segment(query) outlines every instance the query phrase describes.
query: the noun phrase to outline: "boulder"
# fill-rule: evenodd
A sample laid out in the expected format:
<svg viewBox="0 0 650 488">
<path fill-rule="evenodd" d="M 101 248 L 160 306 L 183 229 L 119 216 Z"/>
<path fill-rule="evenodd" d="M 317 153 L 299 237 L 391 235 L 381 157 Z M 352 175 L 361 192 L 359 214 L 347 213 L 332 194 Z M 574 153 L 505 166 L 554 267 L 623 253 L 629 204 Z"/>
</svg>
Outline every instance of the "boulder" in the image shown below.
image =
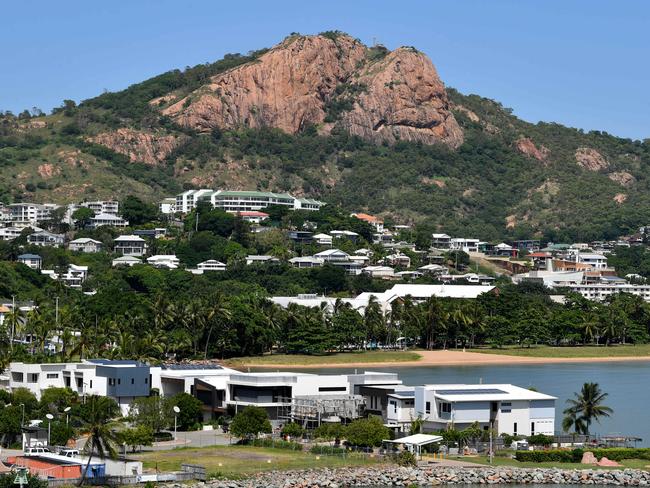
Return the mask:
<svg viewBox="0 0 650 488">
<path fill-rule="evenodd" d="M 581 464 L 586 464 L 595 465 L 599 464 L 597 459 L 591 451 L 587 451 L 585 452 L 584 452 L 581 460 Z"/>
</svg>

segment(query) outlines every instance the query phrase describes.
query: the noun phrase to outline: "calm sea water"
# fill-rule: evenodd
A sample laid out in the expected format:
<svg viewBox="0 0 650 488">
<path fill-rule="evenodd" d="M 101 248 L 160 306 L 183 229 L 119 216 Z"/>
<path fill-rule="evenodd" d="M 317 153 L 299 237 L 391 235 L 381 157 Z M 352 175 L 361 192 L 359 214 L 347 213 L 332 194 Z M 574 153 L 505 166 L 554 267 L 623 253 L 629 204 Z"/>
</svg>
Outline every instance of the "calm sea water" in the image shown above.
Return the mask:
<svg viewBox="0 0 650 488">
<path fill-rule="evenodd" d="M 640 437 L 644 440 L 638 446 L 650 446 L 650 361 L 634 362 L 585 363 L 566 364 L 463 366 L 366 368 L 375 371 L 388 371 L 398 373 L 405 385 L 442 383 L 510 383 L 523 387 L 534 387 L 541 392 L 558 397 L 556 404 L 556 431 L 561 429 L 562 412 L 565 407 L 566 399 L 572 397 L 574 392 L 579 391 L 584 382 L 598 382 L 603 391 L 609 394 L 605 404 L 615 410 L 612 416 L 592 425 L 591 433 L 608 434 L 621 434 Z M 299 371 L 323 374 L 334 374 L 354 372 L 354 368 L 324 368 Z M 360 373 L 364 368 L 356 368 Z"/>
</svg>

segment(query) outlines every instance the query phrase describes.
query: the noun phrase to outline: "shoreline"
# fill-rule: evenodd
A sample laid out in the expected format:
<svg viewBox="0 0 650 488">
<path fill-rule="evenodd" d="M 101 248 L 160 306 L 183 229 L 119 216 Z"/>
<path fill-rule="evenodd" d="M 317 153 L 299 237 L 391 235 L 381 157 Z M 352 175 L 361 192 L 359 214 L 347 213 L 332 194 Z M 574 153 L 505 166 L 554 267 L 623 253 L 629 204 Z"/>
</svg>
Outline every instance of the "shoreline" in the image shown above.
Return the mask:
<svg viewBox="0 0 650 488">
<path fill-rule="evenodd" d="M 642 356 L 576 357 L 572 358 L 550 357 L 532 357 L 448 350 L 436 350 L 434 351 L 414 351 L 421 356 L 419 360 L 335 363 L 326 362 L 309 364 L 265 364 L 245 363 L 232 366 L 236 369 L 248 368 L 265 369 L 309 369 L 351 368 L 411 367 L 425 366 L 430 367 L 457 366 L 521 365 L 532 364 L 584 363 L 631 362 L 650 362 L 650 356 Z"/>
</svg>

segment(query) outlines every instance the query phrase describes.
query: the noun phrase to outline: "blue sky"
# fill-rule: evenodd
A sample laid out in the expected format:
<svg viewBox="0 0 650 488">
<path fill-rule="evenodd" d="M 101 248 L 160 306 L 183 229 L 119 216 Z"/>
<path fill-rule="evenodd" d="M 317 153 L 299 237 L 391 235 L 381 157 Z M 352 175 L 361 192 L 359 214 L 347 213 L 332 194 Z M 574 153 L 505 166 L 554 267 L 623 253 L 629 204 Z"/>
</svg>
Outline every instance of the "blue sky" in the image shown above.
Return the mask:
<svg viewBox="0 0 650 488">
<path fill-rule="evenodd" d="M 105 2 L 97 0 L 25 0 L 2 3 L 3 26 L 0 30 L 0 110 L 18 111 L 36 106 L 48 111 L 66 98 L 81 100 L 108 90 L 114 91 L 167 70 L 219 59 L 224 53 L 247 51 L 273 45 L 291 32 L 312 33 L 339 28 L 369 44 L 375 39 L 392 49 L 401 45 L 413 45 L 431 57 L 445 83 L 465 93 L 475 93 L 500 101 L 528 121 L 554 121 L 579 128 L 604 130 L 617 135 L 639 139 L 650 138 L 650 2 L 635 0 L 620 2 L 593 0 L 483 0 L 413 1 L 353 0 L 251 1 L 227 2 L 194 0 L 172 1 L 137 0 Z"/>
</svg>

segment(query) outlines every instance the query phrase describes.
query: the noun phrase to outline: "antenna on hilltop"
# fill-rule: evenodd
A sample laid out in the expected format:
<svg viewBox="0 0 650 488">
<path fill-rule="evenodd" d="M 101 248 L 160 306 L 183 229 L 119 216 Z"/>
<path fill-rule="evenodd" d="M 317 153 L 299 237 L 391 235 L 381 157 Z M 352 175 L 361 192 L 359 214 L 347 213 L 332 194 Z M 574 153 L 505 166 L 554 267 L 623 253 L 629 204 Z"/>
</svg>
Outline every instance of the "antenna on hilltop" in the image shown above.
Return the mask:
<svg viewBox="0 0 650 488">
<path fill-rule="evenodd" d="M 377 45 L 377 38 L 373 36 L 373 47 L 376 47 Z"/>
</svg>

